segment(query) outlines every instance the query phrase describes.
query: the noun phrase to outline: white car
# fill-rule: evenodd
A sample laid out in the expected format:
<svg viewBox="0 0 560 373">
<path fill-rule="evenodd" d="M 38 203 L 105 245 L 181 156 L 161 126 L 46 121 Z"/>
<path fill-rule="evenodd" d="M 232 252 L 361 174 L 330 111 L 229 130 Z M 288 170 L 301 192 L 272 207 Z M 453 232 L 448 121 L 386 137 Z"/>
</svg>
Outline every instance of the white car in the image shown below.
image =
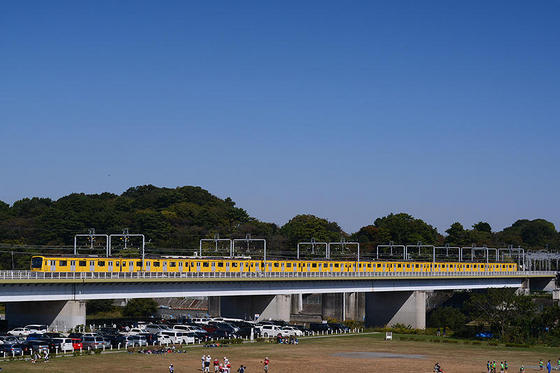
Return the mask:
<svg viewBox="0 0 560 373">
<path fill-rule="evenodd" d="M 25 327 L 21 327 L 19 328 L 15 328 L 7 332 L 8 335 L 17 336 L 27 336 L 32 333 L 32 331 Z"/>
<path fill-rule="evenodd" d="M 194 338 L 186 333 L 179 331 L 162 331 L 160 334 L 165 338 L 169 338 L 170 343 L 175 344 L 194 344 L 195 341 Z"/>
<path fill-rule="evenodd" d="M 27 325 L 24 327 L 28 329 L 32 332 L 30 333 L 47 333 L 47 329 L 48 329 L 47 325 L 36 324 L 32 324 L 31 325 Z"/>
<path fill-rule="evenodd" d="M 72 340 L 72 338 L 54 338 L 53 340 L 57 342 L 60 342 L 60 348 L 62 352 L 70 351 L 74 351 Z"/>
<path fill-rule="evenodd" d="M 262 325 L 260 328 L 260 332 L 262 336 L 266 338 L 269 337 L 276 337 L 279 333 L 283 336 L 285 336 L 280 327 L 276 325 Z"/>
<path fill-rule="evenodd" d="M 148 324 L 145 329 L 145 332 L 156 334 L 157 334 L 163 331 L 167 331 L 171 330 L 165 325 L 159 324 Z"/>
<path fill-rule="evenodd" d="M 136 335 L 147 332 L 144 329 L 136 328 L 132 328 L 125 334 L 128 335 Z"/>
<path fill-rule="evenodd" d="M 289 326 L 285 326 L 281 328 L 281 332 L 283 336 L 298 336 L 298 337 L 303 335 L 303 332 L 300 330 L 296 328 Z"/>
</svg>

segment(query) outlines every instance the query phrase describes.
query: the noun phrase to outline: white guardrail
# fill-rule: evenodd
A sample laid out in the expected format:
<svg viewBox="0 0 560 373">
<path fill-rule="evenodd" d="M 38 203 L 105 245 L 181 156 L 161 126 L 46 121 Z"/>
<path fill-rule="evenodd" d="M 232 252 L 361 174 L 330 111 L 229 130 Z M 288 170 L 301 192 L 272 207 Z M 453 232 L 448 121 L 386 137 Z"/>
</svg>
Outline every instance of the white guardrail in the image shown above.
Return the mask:
<svg viewBox="0 0 560 373">
<path fill-rule="evenodd" d="M 521 277 L 530 277 L 534 276 L 555 277 L 557 272 L 551 271 L 526 271 L 504 272 L 211 272 L 104 272 L 52 272 L 12 271 L 0 271 L 0 280 L 49 280 L 58 279 L 62 280 L 87 279 L 184 279 L 255 279 L 284 278 L 303 279 L 310 278 L 333 279 L 386 278 L 419 277 L 423 278 L 438 277 Z"/>
</svg>

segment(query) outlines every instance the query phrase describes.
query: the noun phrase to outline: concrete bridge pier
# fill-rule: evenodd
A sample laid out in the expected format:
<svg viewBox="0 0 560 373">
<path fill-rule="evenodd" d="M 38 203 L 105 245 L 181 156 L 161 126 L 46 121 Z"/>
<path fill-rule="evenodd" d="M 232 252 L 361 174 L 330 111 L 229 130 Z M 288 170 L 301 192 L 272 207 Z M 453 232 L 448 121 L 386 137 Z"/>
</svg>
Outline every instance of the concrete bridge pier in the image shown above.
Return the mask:
<svg viewBox="0 0 560 373">
<path fill-rule="evenodd" d="M 219 297 L 220 301 L 220 311 L 222 317 L 241 318 L 241 319 L 261 321 L 270 320 L 280 320 L 289 321 L 292 304 L 292 295 L 256 295 L 254 296 L 225 296 Z M 209 310 L 210 308 L 210 299 L 209 301 Z"/>
<path fill-rule="evenodd" d="M 394 292 L 366 293 L 366 326 L 377 327 L 389 326 L 399 324 L 409 325 L 415 329 L 426 329 L 426 291 L 397 291 Z"/>
<path fill-rule="evenodd" d="M 10 328 L 32 324 L 42 324 L 46 325 L 51 329 L 55 329 L 59 331 L 66 331 L 80 325 L 85 325 L 86 321 L 86 305 L 84 301 L 30 301 L 28 302 L 12 302 L 6 303 L 6 319 L 8 322 L 8 328 Z"/>
</svg>

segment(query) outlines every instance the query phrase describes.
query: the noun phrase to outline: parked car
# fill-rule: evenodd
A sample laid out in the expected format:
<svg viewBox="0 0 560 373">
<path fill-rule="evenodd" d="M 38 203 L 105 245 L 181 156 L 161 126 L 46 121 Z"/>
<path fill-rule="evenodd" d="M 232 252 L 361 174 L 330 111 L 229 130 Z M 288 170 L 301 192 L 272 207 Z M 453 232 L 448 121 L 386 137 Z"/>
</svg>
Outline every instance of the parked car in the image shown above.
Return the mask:
<svg viewBox="0 0 560 373">
<path fill-rule="evenodd" d="M 145 329 L 146 332 L 153 333 L 161 333 L 159 332 L 170 330 L 170 329 L 167 325 L 159 324 L 148 324 Z"/>
<path fill-rule="evenodd" d="M 77 351 L 80 351 L 78 350 L 83 349 L 83 345 L 81 339 L 79 338 L 70 338 L 72 342 L 73 349 Z"/>
<path fill-rule="evenodd" d="M 26 340 L 41 340 L 48 339 L 49 337 L 42 334 L 36 333 L 32 333 L 28 335 L 27 334 Z"/>
<path fill-rule="evenodd" d="M 19 338 L 15 336 L 7 335 L 9 336 L 0 336 L 0 344 L 17 344 L 22 342 L 23 341 Z"/>
<path fill-rule="evenodd" d="M 129 335 L 135 335 L 139 334 L 146 333 L 146 331 L 145 329 L 135 328 L 131 328 L 124 334 Z"/>
<path fill-rule="evenodd" d="M 3 344 L 1 345 L 0 346 L 0 354 L 7 356 L 14 356 L 23 355 L 23 351 L 21 347 L 17 344 Z"/>
<path fill-rule="evenodd" d="M 29 336 L 27 335 L 31 334 L 31 330 L 25 327 L 18 327 L 20 328 L 15 328 L 7 332 L 7 334 L 14 336 Z"/>
<path fill-rule="evenodd" d="M 259 329 L 260 335 L 265 338 L 270 337 L 275 337 L 279 334 L 282 334 L 280 326 L 276 325 L 268 324 L 270 325 L 262 325 Z"/>
<path fill-rule="evenodd" d="M 74 351 L 73 339 L 71 338 L 53 338 L 54 342 L 58 342 L 59 347 L 59 351 L 65 352 L 68 351 Z"/>
<path fill-rule="evenodd" d="M 220 329 L 216 329 L 212 332 L 208 333 L 208 336 L 206 336 L 210 339 L 227 339 L 236 338 L 236 336 L 232 334 L 231 334 L 227 331 Z"/>
<path fill-rule="evenodd" d="M 296 328 L 292 326 L 285 326 L 281 328 L 282 337 L 283 336 L 302 336 L 303 334 L 303 332 Z"/>
<path fill-rule="evenodd" d="M 331 330 L 328 324 L 326 323 L 311 323 L 310 326 L 310 330 L 314 332 L 326 332 L 330 330 Z"/>
<path fill-rule="evenodd" d="M 50 350 L 49 345 L 48 343 L 42 340 L 30 340 L 20 344 L 20 346 L 23 350 L 25 354 L 31 354 L 32 351 L 38 351 L 39 353 L 43 353 L 44 351 L 48 351 Z"/>
<path fill-rule="evenodd" d="M 63 335 L 61 333 L 51 332 L 46 332 L 48 333 L 43 333 L 42 335 L 49 338 L 63 338 Z"/>
<path fill-rule="evenodd" d="M 346 326 L 346 325 L 339 323 L 328 323 L 329 328 L 334 331 L 337 332 L 341 333 L 350 331 L 349 327 Z"/>
<path fill-rule="evenodd" d="M 84 336 L 83 333 L 71 333 L 67 336 L 70 338 L 73 338 L 80 339 L 80 341 L 83 337 Z"/>
<path fill-rule="evenodd" d="M 194 344 L 195 340 L 192 336 L 188 335 L 188 333 L 176 330 L 171 330 L 173 331 L 164 331 L 160 333 L 163 336 L 168 336 L 172 344 Z"/>
<path fill-rule="evenodd" d="M 27 325 L 24 327 L 28 329 L 33 333 L 47 333 L 47 329 L 48 329 L 47 325 L 37 324 L 30 324 L 32 325 Z"/>
<path fill-rule="evenodd" d="M 107 340 L 102 337 L 98 336 L 86 336 L 82 338 L 83 349 L 100 349 L 104 347 L 108 349 L 111 345 L 111 343 Z"/>
</svg>

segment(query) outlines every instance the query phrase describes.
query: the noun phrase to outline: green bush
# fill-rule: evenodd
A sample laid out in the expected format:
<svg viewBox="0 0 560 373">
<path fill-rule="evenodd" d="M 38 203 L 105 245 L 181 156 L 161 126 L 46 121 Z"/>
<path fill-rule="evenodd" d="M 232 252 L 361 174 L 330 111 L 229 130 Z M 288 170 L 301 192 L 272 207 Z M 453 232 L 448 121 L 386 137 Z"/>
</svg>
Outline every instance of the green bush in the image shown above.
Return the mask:
<svg viewBox="0 0 560 373">
<path fill-rule="evenodd" d="M 498 343 L 496 342 L 488 342 L 488 345 L 491 346 L 498 346 Z"/>
<path fill-rule="evenodd" d="M 531 346 L 527 344 L 508 343 L 507 343 L 506 342 L 505 347 L 510 347 L 523 348 L 527 348 Z"/>
</svg>

